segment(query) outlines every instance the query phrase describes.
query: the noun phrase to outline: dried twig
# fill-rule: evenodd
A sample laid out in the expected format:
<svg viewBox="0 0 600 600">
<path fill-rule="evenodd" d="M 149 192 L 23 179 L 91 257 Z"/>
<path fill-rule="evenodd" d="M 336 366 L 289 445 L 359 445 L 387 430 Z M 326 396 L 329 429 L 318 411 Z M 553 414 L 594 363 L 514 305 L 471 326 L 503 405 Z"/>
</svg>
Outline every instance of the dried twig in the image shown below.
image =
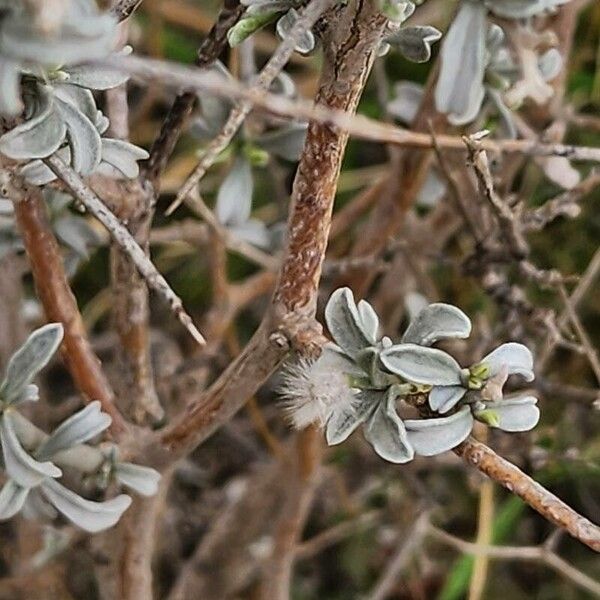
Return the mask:
<svg viewBox="0 0 600 600">
<path fill-rule="evenodd" d="M 404 570 L 417 549 L 422 545 L 428 530 L 430 514 L 425 511 L 419 517 L 411 528 L 404 537 L 402 543 L 390 561 L 370 595 L 368 596 L 368 600 L 384 600 L 390 596 L 399 577 Z"/>
<path fill-rule="evenodd" d="M 321 433 L 315 426 L 298 433 L 294 464 L 289 466 L 292 472 L 282 505 L 274 536 L 274 547 L 270 558 L 266 563 L 259 597 L 265 600 L 286 600 L 290 598 L 293 567 L 296 556 L 296 550 L 318 483 L 323 442 Z"/>
<path fill-rule="evenodd" d="M 484 554 L 492 558 L 510 560 L 520 560 L 540 562 L 553 570 L 579 587 L 600 597 L 600 583 L 596 580 L 583 573 L 562 559 L 554 552 L 544 544 L 537 546 L 483 546 L 465 541 L 435 527 L 430 524 L 427 533 L 439 541 L 456 548 L 462 552 L 470 554 Z"/>
<path fill-rule="evenodd" d="M 162 126 L 161 130 L 150 151 L 150 156 L 144 173 L 157 189 L 159 177 L 174 149 L 181 132 L 195 105 L 197 96 L 194 91 L 186 91 L 177 96 Z M 197 51 L 196 66 L 200 68 L 207 68 L 218 59 L 227 44 L 227 32 L 239 20 L 245 9 L 237 0 L 227 0 L 220 12 L 215 23 Z"/>
<path fill-rule="evenodd" d="M 159 81 L 164 85 L 179 87 L 188 87 L 218 96 L 246 100 L 255 106 L 283 117 L 308 120 L 335 126 L 358 138 L 410 148 L 429 150 L 435 147 L 431 135 L 394 126 L 360 115 L 351 114 L 339 109 L 300 100 L 294 100 L 246 87 L 235 81 L 225 81 L 221 78 L 170 62 L 129 56 L 107 59 L 98 63 L 122 70 L 149 82 Z M 556 143 L 545 143 L 537 139 L 488 139 L 481 141 L 481 148 L 493 154 L 521 154 L 525 156 L 557 156 L 576 161 L 587 161 L 600 163 L 600 148 Z M 465 152 L 464 142 L 460 136 L 437 134 L 437 143 L 441 148 L 452 151 Z"/>
<path fill-rule="evenodd" d="M 165 279 L 156 269 L 144 252 L 126 229 L 100 199 L 81 179 L 72 169 L 56 156 L 52 156 L 44 161 L 78 199 L 107 229 L 115 241 L 129 256 L 151 289 L 158 293 L 168 304 L 173 312 L 196 341 L 200 344 L 204 344 L 205 340 L 193 323 L 192 319 L 186 312 L 179 297 L 175 294 Z"/>
<path fill-rule="evenodd" d="M 123 21 L 133 14 L 133 13 L 141 3 L 144 0 L 117 0 L 112 7 L 111 12 L 119 21 Z"/>
<path fill-rule="evenodd" d="M 486 445 L 470 438 L 455 449 L 455 453 L 460 456 L 469 464 L 500 484 L 512 493 L 518 496 L 530 506 L 549 521 L 564 529 L 572 536 L 596 551 L 600 553 L 600 527 L 580 515 L 540 484 L 524 473 L 516 466 L 498 455 Z"/>
<path fill-rule="evenodd" d="M 127 253 L 113 241 L 110 248 L 111 291 L 113 300 L 112 311 L 113 323 L 119 337 L 114 363 L 120 376 L 115 378 L 115 386 L 124 405 L 130 406 L 130 414 L 137 423 L 142 423 L 148 416 L 156 423 L 165 415 L 159 401 L 154 382 L 154 376 L 150 353 L 149 310 L 149 297 L 146 283 Z M 116 214 L 126 224 L 129 231 L 143 249 L 147 250 L 153 212 L 153 196 L 149 188 L 134 180 L 127 188 L 123 189 Z M 106 92 L 107 113 L 110 120 L 110 134 L 114 137 L 125 140 L 129 139 L 127 89 L 125 84 Z"/>
<path fill-rule="evenodd" d="M 267 90 L 293 54 L 295 47 L 302 35 L 313 26 L 324 11 L 332 4 L 332 0 L 314 0 L 305 8 L 292 29 L 269 59 L 249 90 L 249 93 L 253 95 L 262 93 Z M 234 105 L 226 122 L 219 133 L 208 145 L 204 150 L 199 163 L 178 192 L 177 197 L 167 210 L 165 214 L 171 214 L 180 204 L 186 200 L 201 179 L 219 155 L 229 144 L 252 109 L 253 101 L 244 99 Z"/>
</svg>

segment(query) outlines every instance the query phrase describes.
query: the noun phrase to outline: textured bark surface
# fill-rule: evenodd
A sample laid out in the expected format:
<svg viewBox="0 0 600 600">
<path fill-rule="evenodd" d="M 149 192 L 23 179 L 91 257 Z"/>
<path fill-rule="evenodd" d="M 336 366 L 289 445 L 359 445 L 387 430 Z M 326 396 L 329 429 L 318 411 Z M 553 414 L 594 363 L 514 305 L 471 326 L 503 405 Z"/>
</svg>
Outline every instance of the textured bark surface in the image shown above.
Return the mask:
<svg viewBox="0 0 600 600">
<path fill-rule="evenodd" d="M 114 405 L 114 394 L 98 359 L 90 345 L 82 319 L 78 309 L 76 299 L 69 285 L 65 271 L 59 246 L 50 226 L 43 197 L 40 190 L 15 181 L 8 193 L 9 197 L 21 199 L 14 202 L 15 214 L 31 266 L 37 293 L 42 303 L 48 321 L 62 323 L 64 328 L 64 339 L 62 347 L 62 355 L 78 388 L 88 401 L 99 400 L 104 411 L 111 415 L 113 422 L 113 429 L 116 433 L 123 432 L 127 427 L 121 415 Z"/>
<path fill-rule="evenodd" d="M 600 552 L 600 527 L 579 514 L 510 462 L 499 456 L 487 446 L 473 439 L 469 439 L 458 447 L 455 452 L 471 465 L 506 488 L 510 492 L 520 497 L 529 505 L 551 522 L 564 529 L 571 535 L 584 543 L 597 552 Z"/>
<path fill-rule="evenodd" d="M 288 230 L 288 242 L 273 299 L 273 305 L 260 327 L 242 353 L 204 394 L 193 400 L 185 414 L 162 433 L 161 442 L 174 458 L 193 448 L 204 440 L 241 408 L 286 356 L 291 345 L 300 347 L 306 352 L 319 351 L 312 342 L 319 331 L 314 322 L 318 285 L 330 227 L 337 182 L 348 137 L 347 133 L 335 127 L 314 122 L 309 125 L 307 138 L 294 184 Z M 344 6 L 338 5 L 322 18 L 325 60 L 316 101 L 332 108 L 355 111 L 376 54 L 386 21 L 372 2 L 356 0 Z M 158 463 L 174 459 L 156 457 Z"/>
</svg>

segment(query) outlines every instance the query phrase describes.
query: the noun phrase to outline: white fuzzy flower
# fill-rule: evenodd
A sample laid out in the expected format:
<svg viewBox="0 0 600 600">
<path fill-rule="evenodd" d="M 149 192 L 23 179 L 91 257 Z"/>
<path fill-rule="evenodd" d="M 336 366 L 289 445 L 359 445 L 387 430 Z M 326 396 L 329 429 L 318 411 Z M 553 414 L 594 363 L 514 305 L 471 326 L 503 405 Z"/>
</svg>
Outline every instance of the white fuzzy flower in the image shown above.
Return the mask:
<svg viewBox="0 0 600 600">
<path fill-rule="evenodd" d="M 293 426 L 297 429 L 302 429 L 312 424 L 324 426 L 334 411 L 353 409 L 357 401 L 356 390 L 350 384 L 352 375 L 360 375 L 356 366 L 331 345 L 327 345 L 317 360 L 300 359 L 288 365 L 283 369 L 282 380 L 279 391 L 284 400 L 284 407 Z"/>
</svg>

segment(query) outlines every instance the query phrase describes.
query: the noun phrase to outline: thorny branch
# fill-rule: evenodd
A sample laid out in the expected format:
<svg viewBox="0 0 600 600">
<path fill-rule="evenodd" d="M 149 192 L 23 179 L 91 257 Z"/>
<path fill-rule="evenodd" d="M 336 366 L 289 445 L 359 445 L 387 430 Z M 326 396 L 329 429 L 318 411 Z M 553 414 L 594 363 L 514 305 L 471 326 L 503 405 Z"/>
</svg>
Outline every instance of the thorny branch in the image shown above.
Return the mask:
<svg viewBox="0 0 600 600">
<path fill-rule="evenodd" d="M 162 275 L 156 269 L 152 263 L 127 230 L 97 196 L 80 178 L 75 172 L 58 157 L 53 156 L 45 160 L 47 164 L 75 196 L 106 228 L 114 239 L 127 253 L 145 279 L 149 287 L 165 299 L 171 310 L 192 336 L 200 344 L 204 344 L 205 340 L 194 324 L 190 316 L 185 312 L 181 300 L 173 291 Z"/>
</svg>

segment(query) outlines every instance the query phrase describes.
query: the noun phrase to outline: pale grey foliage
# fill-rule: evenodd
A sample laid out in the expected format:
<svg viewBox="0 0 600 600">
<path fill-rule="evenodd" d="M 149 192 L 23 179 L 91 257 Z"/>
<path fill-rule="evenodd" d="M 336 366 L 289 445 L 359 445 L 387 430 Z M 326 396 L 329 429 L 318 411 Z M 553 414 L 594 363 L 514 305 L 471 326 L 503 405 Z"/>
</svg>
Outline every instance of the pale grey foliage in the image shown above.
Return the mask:
<svg viewBox="0 0 600 600">
<path fill-rule="evenodd" d="M 280 123 L 261 133 L 251 132 L 244 128 L 235 137 L 232 144 L 233 159 L 230 163 L 230 167 L 218 190 L 215 211 L 218 221 L 238 239 L 245 241 L 259 248 L 275 250 L 280 242 L 276 233 L 276 226 L 269 227 L 261 221 L 251 217 L 254 186 L 253 168 L 263 166 L 275 157 L 294 162 L 299 159 L 306 137 L 307 123 L 298 121 Z M 199 97 L 200 115 L 193 121 L 190 132 L 202 142 L 210 140 L 219 134 L 228 119 L 232 105 L 225 100 L 204 94 Z M 294 82 L 285 72 L 280 72 L 271 87 L 271 92 L 291 98 L 296 97 L 297 93 Z M 210 69 L 217 77 L 230 80 L 231 76 L 223 64 L 217 61 Z"/>
<path fill-rule="evenodd" d="M 296 363 L 288 365 L 283 390 L 288 399 L 287 409 L 303 418 L 291 418 L 297 428 L 316 422 L 325 428 L 327 442 L 331 445 L 343 442 L 362 424 L 366 440 L 383 459 L 396 463 L 406 463 L 416 455 L 431 456 L 453 449 L 467 438 L 476 420 L 509 432 L 530 430 L 538 423 L 540 413 L 533 396 L 504 398 L 502 388 L 509 375 L 518 375 L 530 382 L 533 377 L 533 357 L 524 345 L 513 342 L 501 345 L 473 366 L 464 369 L 449 353 L 429 346 L 440 340 L 467 338 L 471 331 L 471 322 L 461 310 L 451 305 L 437 303 L 424 306 L 413 317 L 399 344 L 394 345 L 390 339 L 380 337 L 378 316 L 366 301 L 356 303 L 350 289 L 342 288 L 333 292 L 325 309 L 325 321 L 336 345 L 329 346 L 308 372 Z M 422 396 L 427 396 L 433 418 L 406 418 L 402 416 Z M 332 353 L 339 358 L 331 362 Z"/>
<path fill-rule="evenodd" d="M 90 532 L 100 531 L 114 525 L 131 503 L 131 497 L 123 494 L 102 502 L 89 501 L 56 481 L 64 474 L 58 465 L 63 460 L 67 466 L 83 470 L 88 476 L 95 471 L 106 481 L 113 479 L 147 497 L 156 493 L 160 476 L 154 469 L 118 461 L 115 448 L 97 449 L 84 445 L 95 438 L 110 426 L 112 418 L 101 410 L 100 403 L 95 401 L 67 419 L 48 436 L 44 435 L 17 411 L 18 405 L 27 400 L 37 399 L 37 387 L 31 382 L 51 358 L 59 346 L 63 336 L 62 325 L 50 323 L 34 332 L 10 360 L 0 390 L 0 442 L 4 467 L 7 479 L 0 493 L 0 520 L 7 520 L 22 510 L 31 518 L 52 519 L 60 513 L 79 527 Z"/>
<path fill-rule="evenodd" d="M 74 275 L 82 262 L 88 259 L 91 251 L 100 245 L 101 239 L 85 217 L 72 210 L 73 199 L 70 195 L 62 193 L 48 187 L 43 190 L 50 224 L 58 240 L 65 250 L 64 257 L 66 271 L 69 276 Z M 0 258 L 9 252 L 23 250 L 23 245 L 15 224 L 12 206 L 12 202 L 8 202 L 4 210 L 0 205 Z M 41 162 L 41 167 L 46 168 Z"/>
<path fill-rule="evenodd" d="M 442 37 L 442 33 L 434 27 L 430 26 L 407 26 L 399 29 L 394 33 L 384 38 L 384 44 L 390 46 L 397 47 L 403 56 L 412 62 L 421 63 L 427 62 L 431 57 L 432 49 L 432 45 Z M 383 53 L 388 49 L 384 45 L 380 52 Z"/>
<path fill-rule="evenodd" d="M 247 8 L 242 18 L 228 33 L 228 39 L 230 46 L 235 47 L 254 33 L 272 22 L 276 22 L 276 32 L 280 39 L 286 39 L 300 16 L 295 9 L 303 4 L 295 0 L 242 0 L 242 4 Z M 314 50 L 316 41 L 313 32 L 308 30 L 301 36 L 294 49 L 301 54 L 308 54 Z"/>
<path fill-rule="evenodd" d="M 40 161 L 56 152 L 80 174 L 86 176 L 98 172 L 115 177 L 136 177 L 138 173 L 137 161 L 149 157 L 145 151 L 125 142 L 112 139 L 110 144 L 102 138 L 108 127 L 108 120 L 97 107 L 91 90 L 106 90 L 125 83 L 128 77 L 117 70 L 81 64 L 86 61 L 107 57 L 112 51 L 117 38 L 116 20 L 107 13 L 100 12 L 93 0 L 75 0 L 65 3 L 64 12 L 56 15 L 51 28 L 43 30 L 24 3 L 16 0 L 0 14 L 0 114 L 14 117 L 22 115 L 22 121 L 0 137 L 0 152 L 9 158 L 32 162 L 24 167 L 23 174 L 33 185 L 45 185 L 57 177 Z"/>
<path fill-rule="evenodd" d="M 570 0 L 462 0 L 455 18 L 444 38 L 441 55 L 441 69 L 435 92 L 436 108 L 447 115 L 450 122 L 456 125 L 463 125 L 474 121 L 480 113 L 485 97 L 496 107 L 509 135 L 516 135 L 510 112 L 513 104 L 524 98 L 513 94 L 503 93 L 516 83 L 522 75 L 505 43 L 503 31 L 499 26 L 491 23 L 488 17 L 490 12 L 499 17 L 510 19 L 525 19 L 565 3 Z M 539 77 L 546 81 L 555 78 L 562 66 L 562 58 L 556 49 L 550 49 L 540 55 L 538 61 Z"/>
</svg>

